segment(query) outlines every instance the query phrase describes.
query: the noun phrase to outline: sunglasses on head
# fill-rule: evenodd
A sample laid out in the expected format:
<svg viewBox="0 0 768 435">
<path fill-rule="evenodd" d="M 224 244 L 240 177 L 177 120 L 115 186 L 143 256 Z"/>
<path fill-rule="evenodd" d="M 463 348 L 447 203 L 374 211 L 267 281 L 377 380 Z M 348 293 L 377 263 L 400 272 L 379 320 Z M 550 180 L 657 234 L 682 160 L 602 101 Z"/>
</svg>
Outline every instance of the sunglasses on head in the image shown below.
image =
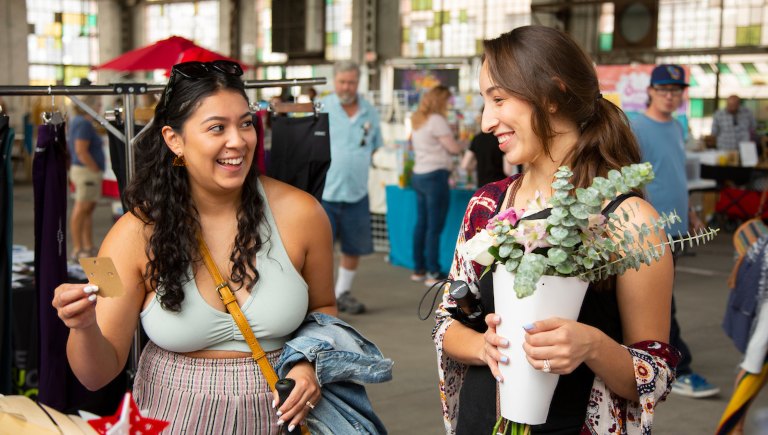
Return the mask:
<svg viewBox="0 0 768 435">
<path fill-rule="evenodd" d="M 165 102 L 168 103 L 177 76 L 187 79 L 195 80 L 207 77 L 217 72 L 232 76 L 243 76 L 243 71 L 240 65 L 235 62 L 227 60 L 216 60 L 211 62 L 205 62 L 193 61 L 181 63 L 174 65 L 171 71 L 170 77 L 163 96 Z"/>
</svg>

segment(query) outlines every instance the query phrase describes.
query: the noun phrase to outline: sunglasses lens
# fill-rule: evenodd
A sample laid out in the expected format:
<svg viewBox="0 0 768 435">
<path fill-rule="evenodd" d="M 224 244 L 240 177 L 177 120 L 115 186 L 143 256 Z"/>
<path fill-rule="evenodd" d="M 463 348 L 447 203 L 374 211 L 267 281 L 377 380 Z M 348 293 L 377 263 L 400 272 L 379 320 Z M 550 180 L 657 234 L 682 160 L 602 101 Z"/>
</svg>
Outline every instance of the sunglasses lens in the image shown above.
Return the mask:
<svg viewBox="0 0 768 435">
<path fill-rule="evenodd" d="M 243 76 L 243 71 L 241 67 L 238 63 L 230 61 L 224 60 L 218 60 L 212 62 L 213 67 L 222 72 L 226 74 L 237 76 Z"/>
<path fill-rule="evenodd" d="M 172 69 L 186 78 L 197 78 L 205 76 L 207 74 L 208 70 L 204 63 L 195 61 L 190 61 L 192 62 L 188 62 L 177 64 Z"/>
</svg>

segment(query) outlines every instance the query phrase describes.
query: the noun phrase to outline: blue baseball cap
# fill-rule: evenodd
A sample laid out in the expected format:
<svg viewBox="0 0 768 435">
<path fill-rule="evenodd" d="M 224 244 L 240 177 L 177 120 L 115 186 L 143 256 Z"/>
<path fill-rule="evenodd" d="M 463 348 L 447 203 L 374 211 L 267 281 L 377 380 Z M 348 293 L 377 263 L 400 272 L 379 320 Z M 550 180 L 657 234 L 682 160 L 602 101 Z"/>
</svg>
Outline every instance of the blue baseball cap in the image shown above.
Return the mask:
<svg viewBox="0 0 768 435">
<path fill-rule="evenodd" d="M 677 85 L 685 87 L 689 86 L 685 81 L 685 71 L 680 65 L 667 64 L 663 64 L 655 67 L 652 72 L 651 77 L 651 86 L 656 85 Z"/>
</svg>

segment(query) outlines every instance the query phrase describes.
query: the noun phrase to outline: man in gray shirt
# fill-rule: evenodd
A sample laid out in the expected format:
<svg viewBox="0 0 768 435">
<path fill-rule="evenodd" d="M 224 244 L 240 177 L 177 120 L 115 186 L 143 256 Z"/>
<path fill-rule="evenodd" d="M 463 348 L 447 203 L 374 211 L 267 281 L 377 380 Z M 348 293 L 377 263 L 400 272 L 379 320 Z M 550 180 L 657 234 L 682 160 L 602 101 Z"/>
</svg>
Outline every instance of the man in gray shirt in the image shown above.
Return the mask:
<svg viewBox="0 0 768 435">
<path fill-rule="evenodd" d="M 741 100 L 737 95 L 732 95 L 727 98 L 725 108 L 717 110 L 713 116 L 712 135 L 716 137 L 717 148 L 721 150 L 738 150 L 740 142 L 751 140 L 756 128 L 756 121 L 752 113 L 748 108 L 741 106 Z"/>
</svg>

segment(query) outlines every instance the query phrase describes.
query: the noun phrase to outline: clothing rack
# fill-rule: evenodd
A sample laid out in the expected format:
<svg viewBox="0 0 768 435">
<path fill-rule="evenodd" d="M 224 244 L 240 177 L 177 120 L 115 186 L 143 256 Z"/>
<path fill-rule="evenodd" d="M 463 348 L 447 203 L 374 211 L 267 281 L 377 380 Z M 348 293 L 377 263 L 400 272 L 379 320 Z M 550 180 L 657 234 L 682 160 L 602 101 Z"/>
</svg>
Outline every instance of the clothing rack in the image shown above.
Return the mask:
<svg viewBox="0 0 768 435">
<path fill-rule="evenodd" d="M 143 83 L 116 83 L 107 85 L 61 86 L 0 86 L 0 95 L 16 96 L 55 95 L 64 95 L 98 121 L 101 125 L 123 141 L 126 145 L 126 182 L 130 181 L 134 173 L 133 143 L 134 133 L 134 102 L 133 97 L 138 94 L 153 93 L 161 93 L 166 85 L 154 85 Z M 122 95 L 125 118 L 125 134 L 116 129 L 104 118 L 76 97 L 85 95 Z M 244 87 L 248 89 L 274 87 L 286 87 L 316 85 L 323 85 L 328 81 L 324 78 L 295 78 L 297 79 L 259 80 L 244 81 Z"/>
<path fill-rule="evenodd" d="M 117 83 L 108 85 L 58 86 L 0 86 L 0 95 L 15 96 L 47 96 L 64 95 L 94 118 L 105 128 L 125 143 L 126 171 L 126 184 L 132 179 L 135 170 L 133 146 L 134 132 L 134 96 L 138 94 L 153 93 L 160 93 L 165 89 L 165 85 L 155 85 L 143 83 Z M 124 121 L 125 135 L 114 127 L 103 117 L 76 97 L 86 95 L 123 95 Z M 244 81 L 244 88 L 249 89 L 275 87 L 286 87 L 316 85 L 323 85 L 327 83 L 326 78 L 298 78 L 294 79 L 264 80 L 254 80 Z M 138 328 L 134 334 L 134 338 L 131 353 L 131 370 L 134 375 L 137 369 L 140 352 L 140 334 Z"/>
</svg>

